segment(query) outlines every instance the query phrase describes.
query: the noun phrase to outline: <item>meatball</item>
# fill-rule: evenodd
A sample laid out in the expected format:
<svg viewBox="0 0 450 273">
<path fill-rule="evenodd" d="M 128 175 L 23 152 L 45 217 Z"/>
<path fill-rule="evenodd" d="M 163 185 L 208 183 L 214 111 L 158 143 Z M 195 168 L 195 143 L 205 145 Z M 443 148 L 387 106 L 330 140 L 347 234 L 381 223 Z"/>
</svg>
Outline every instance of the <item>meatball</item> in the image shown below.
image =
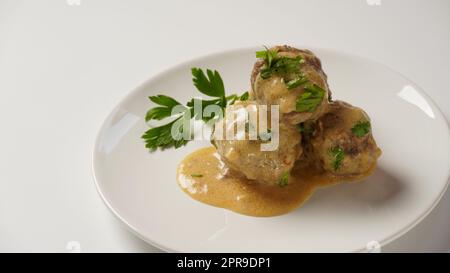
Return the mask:
<svg viewBox="0 0 450 273">
<path fill-rule="evenodd" d="M 278 131 L 278 144 L 275 150 L 269 151 L 262 151 L 261 145 L 268 142 L 269 137 L 258 134 L 256 139 L 251 140 L 249 136 L 249 132 L 248 128 L 254 126 L 251 122 L 246 123 L 245 139 L 241 140 L 235 140 L 218 139 L 215 134 L 220 125 L 225 130 L 234 130 L 236 121 L 240 118 L 232 119 L 227 118 L 216 124 L 214 130 L 212 142 L 221 158 L 224 163 L 232 170 L 248 179 L 269 185 L 276 185 L 280 182 L 282 177 L 289 173 L 293 167 L 296 160 L 301 154 L 302 150 L 301 145 L 301 135 L 296 127 L 288 124 L 280 123 Z M 257 105 L 251 102 L 243 103 L 237 101 L 237 105 L 246 106 L 247 111 L 257 111 Z M 242 111 L 242 108 L 234 108 L 230 111 Z M 275 125 L 273 127 L 269 134 L 275 132 Z M 227 117 L 229 117 L 230 108 L 227 108 Z M 254 107 L 248 107 L 249 105 Z"/>
<path fill-rule="evenodd" d="M 320 60 L 309 50 L 302 50 L 287 46 L 277 46 L 270 49 L 272 51 L 276 51 L 278 60 L 284 57 L 291 59 L 300 57 L 302 61 L 298 66 L 299 71 L 295 75 L 283 73 L 273 73 L 269 76 L 262 77 L 261 73 L 267 65 L 265 59 L 260 59 L 255 64 L 251 76 L 252 97 L 260 104 L 275 105 L 279 105 L 281 114 L 286 121 L 291 124 L 297 124 L 311 119 L 315 120 L 326 112 L 329 100 L 331 100 L 331 93 L 328 86 L 326 74 L 323 72 Z M 317 85 L 321 90 L 318 103 L 311 109 L 302 109 L 297 107 L 297 101 L 307 90 L 307 86 Z M 299 77 L 300 75 L 307 80 L 307 84 L 302 84 L 289 90 L 287 83 L 291 80 Z"/>
<path fill-rule="evenodd" d="M 374 169 L 377 159 L 380 155 L 381 151 L 377 146 L 371 132 L 370 120 L 367 114 L 361 109 L 341 101 L 335 101 L 329 105 L 329 112 L 320 118 L 315 125 L 315 131 L 309 140 L 315 158 L 322 165 L 323 169 L 335 175 L 342 176 L 356 177 L 368 175 Z"/>
</svg>

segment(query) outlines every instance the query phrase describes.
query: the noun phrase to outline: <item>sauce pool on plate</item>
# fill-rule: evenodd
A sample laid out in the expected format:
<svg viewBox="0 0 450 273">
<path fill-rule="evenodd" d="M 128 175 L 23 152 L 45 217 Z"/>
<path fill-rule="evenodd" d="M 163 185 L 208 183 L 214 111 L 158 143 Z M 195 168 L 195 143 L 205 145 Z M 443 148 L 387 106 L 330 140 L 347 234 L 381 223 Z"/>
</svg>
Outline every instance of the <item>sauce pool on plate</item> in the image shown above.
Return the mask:
<svg viewBox="0 0 450 273">
<path fill-rule="evenodd" d="M 214 147 L 208 147 L 196 151 L 188 155 L 178 166 L 177 175 L 178 184 L 186 194 L 196 200 L 210 205 L 227 209 L 244 215 L 264 217 L 280 215 L 285 214 L 297 208 L 311 196 L 315 189 L 339 183 L 345 181 L 354 181 L 359 180 L 373 172 L 375 166 L 366 174 L 356 177 L 351 177 L 335 176 L 311 166 L 306 166 L 302 167 L 298 166 L 294 167 L 289 178 L 289 184 L 283 187 L 279 186 L 268 185 L 249 180 L 230 170 L 226 166 L 221 160 Z"/>
</svg>

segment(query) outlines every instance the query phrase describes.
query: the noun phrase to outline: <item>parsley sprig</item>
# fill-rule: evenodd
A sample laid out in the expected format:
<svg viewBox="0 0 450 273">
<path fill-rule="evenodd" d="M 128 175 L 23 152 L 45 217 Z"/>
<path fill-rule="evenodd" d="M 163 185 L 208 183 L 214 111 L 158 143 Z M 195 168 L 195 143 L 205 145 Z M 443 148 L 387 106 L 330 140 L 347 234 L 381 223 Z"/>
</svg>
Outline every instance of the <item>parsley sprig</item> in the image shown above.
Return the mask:
<svg viewBox="0 0 450 273">
<path fill-rule="evenodd" d="M 193 78 L 193 82 L 198 91 L 199 91 L 207 96 L 225 98 L 225 90 L 223 81 L 220 75 L 217 71 L 213 71 L 208 68 L 206 74 L 199 68 L 193 67 L 191 71 Z"/>
<path fill-rule="evenodd" d="M 201 68 L 192 68 L 191 71 L 193 78 L 193 84 L 199 92 L 212 98 L 208 100 L 193 98 L 184 105 L 173 98 L 165 95 L 150 96 L 148 99 L 159 106 L 154 107 L 147 111 L 145 118 L 146 123 L 153 120 L 168 120 L 168 122 L 160 126 L 150 128 L 142 136 L 148 149 L 153 151 L 157 149 L 178 148 L 188 143 L 190 138 L 184 137 L 191 135 L 190 126 L 182 126 L 186 122 L 190 122 L 192 118 L 199 120 L 200 115 L 194 111 L 194 104 L 201 105 L 201 111 L 203 114 L 203 109 L 209 105 L 216 105 L 220 107 L 224 110 L 227 106 L 232 104 L 237 100 L 247 100 L 249 96 L 248 91 L 240 95 L 233 94 L 226 97 L 224 83 L 218 71 L 207 69 L 205 73 Z M 207 122 L 218 117 L 212 116 L 205 116 L 201 115 L 202 121 Z M 174 112 L 174 107 L 178 107 L 178 111 Z M 190 131 L 185 132 L 185 128 Z"/>
<path fill-rule="evenodd" d="M 182 105 L 179 102 L 172 98 L 164 95 L 158 95 L 154 96 L 150 96 L 149 99 L 156 104 L 160 105 L 159 107 L 155 107 L 149 110 L 146 115 L 145 119 L 146 121 L 155 120 L 160 120 L 170 116 L 173 108 L 178 105 Z"/>
</svg>

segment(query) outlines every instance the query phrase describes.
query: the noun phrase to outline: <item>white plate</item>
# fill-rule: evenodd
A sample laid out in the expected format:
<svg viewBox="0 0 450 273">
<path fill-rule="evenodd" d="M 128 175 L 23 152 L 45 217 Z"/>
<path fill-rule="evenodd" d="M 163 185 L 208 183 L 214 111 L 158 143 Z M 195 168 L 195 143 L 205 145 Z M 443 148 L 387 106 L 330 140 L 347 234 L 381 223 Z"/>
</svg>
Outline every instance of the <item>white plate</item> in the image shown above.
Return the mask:
<svg viewBox="0 0 450 273">
<path fill-rule="evenodd" d="M 363 183 L 344 184 L 319 190 L 313 196 L 304 206 L 289 214 L 270 218 L 258 218 L 245 216 L 197 202 L 181 191 L 176 182 L 176 165 L 189 153 L 200 147 L 210 145 L 203 142 L 191 143 L 181 149 L 150 153 L 146 150 L 140 137 L 147 128 L 143 118 L 150 105 L 147 96 L 161 93 L 173 96 L 183 102 L 198 94 L 191 82 L 190 67 L 196 67 L 217 69 L 223 77 L 227 92 L 240 92 L 249 88 L 250 71 L 255 60 L 254 52 L 260 48 L 248 48 L 219 53 L 196 59 L 176 66 L 152 78 L 129 94 L 112 112 L 102 126 L 96 142 L 93 158 L 93 170 L 98 191 L 109 208 L 135 233 L 148 242 L 167 251 L 198 252 L 287 252 L 358 251 L 365 250 L 367 243 L 374 241 L 385 244 L 400 236 L 422 220 L 435 206 L 447 187 L 450 170 L 450 141 L 448 126 L 440 111 L 419 87 L 406 78 L 382 65 L 360 57 L 321 49 L 312 49 L 322 61 L 334 98 L 347 101 L 366 110 L 372 119 L 374 137 L 383 151 L 377 171 Z"/>
</svg>

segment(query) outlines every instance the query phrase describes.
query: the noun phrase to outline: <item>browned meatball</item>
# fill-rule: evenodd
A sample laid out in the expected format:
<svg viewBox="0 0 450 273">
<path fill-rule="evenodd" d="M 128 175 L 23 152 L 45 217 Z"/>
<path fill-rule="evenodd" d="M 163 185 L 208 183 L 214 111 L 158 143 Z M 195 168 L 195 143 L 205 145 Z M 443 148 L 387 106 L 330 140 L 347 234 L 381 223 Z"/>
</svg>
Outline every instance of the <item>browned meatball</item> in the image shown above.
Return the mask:
<svg viewBox="0 0 450 273">
<path fill-rule="evenodd" d="M 213 139 L 212 141 L 223 161 L 229 168 L 243 175 L 248 179 L 271 185 L 277 185 L 283 175 L 290 172 L 293 167 L 296 160 L 300 155 L 302 151 L 301 144 L 301 136 L 296 127 L 288 124 L 280 123 L 279 128 L 279 136 L 278 147 L 272 151 L 262 151 L 261 146 L 264 142 L 262 139 L 250 140 L 248 132 L 245 133 L 245 140 L 227 140 Z M 227 130 L 234 128 L 236 120 L 224 120 L 224 124 L 218 123 L 215 127 L 223 126 Z M 243 106 L 254 105 L 254 102 L 236 102 Z M 252 108 L 246 107 L 250 111 L 257 108 Z M 235 109 L 233 111 L 241 111 Z"/>
<path fill-rule="evenodd" d="M 381 152 L 372 136 L 369 116 L 361 109 L 341 101 L 337 101 L 330 104 L 329 111 L 317 121 L 315 131 L 310 140 L 310 144 L 315 158 L 319 161 L 324 170 L 336 175 L 345 176 L 363 176 L 367 175 L 372 171 Z"/>
<path fill-rule="evenodd" d="M 288 89 L 287 82 L 293 75 L 281 75 L 278 73 L 274 73 L 267 78 L 261 77 L 261 71 L 268 65 L 264 59 L 258 60 L 255 64 L 251 76 L 252 95 L 258 104 L 279 105 L 281 114 L 286 121 L 291 124 L 297 124 L 312 119 L 316 119 L 326 112 L 329 100 L 331 100 L 331 93 L 328 86 L 326 74 L 323 72 L 320 60 L 309 50 L 302 50 L 287 46 L 277 46 L 270 49 L 276 51 L 279 58 L 283 57 L 292 58 L 300 57 L 304 60 L 299 66 L 300 73 L 308 80 L 309 85 L 301 85 L 292 89 Z M 306 110 L 299 109 L 297 106 L 297 99 L 305 93 L 305 86 L 314 84 L 321 88 L 324 93 L 318 105 L 312 109 Z"/>
</svg>

